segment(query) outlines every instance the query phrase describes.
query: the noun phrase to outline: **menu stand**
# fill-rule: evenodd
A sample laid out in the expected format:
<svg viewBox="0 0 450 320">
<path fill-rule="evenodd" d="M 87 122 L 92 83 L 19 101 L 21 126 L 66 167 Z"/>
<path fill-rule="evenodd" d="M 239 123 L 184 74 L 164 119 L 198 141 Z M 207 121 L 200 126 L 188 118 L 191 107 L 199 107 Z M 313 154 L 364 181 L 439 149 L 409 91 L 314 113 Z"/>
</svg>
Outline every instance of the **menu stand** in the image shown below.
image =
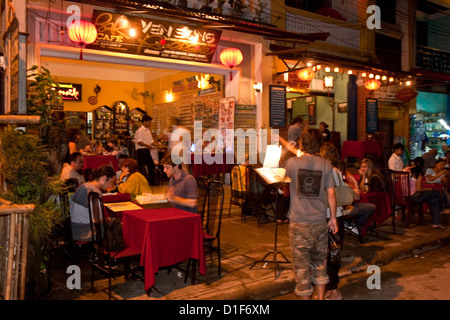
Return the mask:
<svg viewBox="0 0 450 320">
<path fill-rule="evenodd" d="M 279 264 L 288 263 L 290 263 L 289 259 L 280 251 L 277 250 L 277 241 L 278 227 L 279 223 L 277 217 L 278 219 L 278 207 L 279 195 L 278 188 L 280 184 L 279 183 L 275 185 L 277 190 L 276 197 L 276 217 L 275 232 L 274 249 L 269 251 L 262 259 L 256 261 L 250 268 L 251 270 L 256 264 L 261 263 L 273 263 L 275 267 L 274 270 L 275 275 L 275 279 L 277 279 L 279 275 L 279 268 L 280 268 Z M 282 256 L 284 259 L 284 261 L 278 261 L 277 259 L 278 255 Z M 273 260 L 266 259 L 272 254 L 273 256 Z"/>
</svg>

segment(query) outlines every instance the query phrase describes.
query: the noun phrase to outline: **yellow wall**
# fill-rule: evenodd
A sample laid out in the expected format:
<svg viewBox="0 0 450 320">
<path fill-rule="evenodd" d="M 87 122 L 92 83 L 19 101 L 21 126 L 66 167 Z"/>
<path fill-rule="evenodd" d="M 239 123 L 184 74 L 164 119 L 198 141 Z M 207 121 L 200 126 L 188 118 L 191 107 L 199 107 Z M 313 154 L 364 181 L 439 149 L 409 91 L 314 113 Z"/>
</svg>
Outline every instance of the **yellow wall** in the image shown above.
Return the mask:
<svg viewBox="0 0 450 320">
<path fill-rule="evenodd" d="M 131 110 L 138 107 L 145 110 L 143 93 L 144 91 L 144 83 L 97 80 L 95 79 L 77 78 L 58 76 L 54 76 L 55 81 L 63 83 L 74 83 L 82 85 L 82 102 L 64 101 L 64 111 L 70 111 L 87 112 L 92 111 L 101 106 L 105 106 L 112 107 L 115 102 L 120 101 L 125 101 Z M 97 104 L 93 105 L 88 103 L 88 97 L 96 95 L 94 89 L 97 84 L 102 88 L 98 95 Z"/>
</svg>

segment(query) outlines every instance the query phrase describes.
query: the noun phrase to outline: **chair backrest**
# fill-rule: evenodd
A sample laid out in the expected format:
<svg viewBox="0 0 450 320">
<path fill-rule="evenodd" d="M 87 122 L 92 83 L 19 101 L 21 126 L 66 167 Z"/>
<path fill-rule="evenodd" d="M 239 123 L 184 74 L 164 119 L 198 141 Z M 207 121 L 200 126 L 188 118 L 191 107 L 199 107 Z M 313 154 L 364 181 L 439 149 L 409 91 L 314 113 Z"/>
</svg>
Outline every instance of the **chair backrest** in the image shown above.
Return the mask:
<svg viewBox="0 0 450 320">
<path fill-rule="evenodd" d="M 104 208 L 102 199 L 100 195 L 96 192 L 91 191 L 88 195 L 88 201 L 89 217 L 91 229 L 92 243 L 103 246 L 104 232 Z"/>
<path fill-rule="evenodd" d="M 207 210 L 205 226 L 205 232 L 214 237 L 214 238 L 218 238 L 220 234 L 222 215 L 223 211 L 224 193 L 224 187 L 220 181 L 210 181 L 208 185 L 208 193 Z"/>
<path fill-rule="evenodd" d="M 395 198 L 395 190 L 396 192 L 395 183 L 395 174 L 393 170 L 389 169 L 382 169 L 381 171 L 384 181 L 386 192 L 388 194 L 391 205 Z"/>
<path fill-rule="evenodd" d="M 208 195 L 209 190 L 208 183 L 208 178 L 207 178 L 203 176 L 198 176 L 197 178 L 196 176 L 197 184 L 197 212 L 201 217 L 203 223 L 204 221 L 205 213 Z"/>
<path fill-rule="evenodd" d="M 235 198 L 245 198 L 246 190 L 247 189 L 246 182 L 246 167 L 242 167 L 238 165 L 234 165 L 231 171 L 231 196 Z M 241 169 L 244 169 L 244 173 L 242 172 L 243 170 Z"/>
<path fill-rule="evenodd" d="M 65 179 L 64 184 L 68 192 L 72 192 L 73 193 L 78 188 L 79 184 L 78 180 L 73 178 L 70 178 L 66 180 Z"/>
<path fill-rule="evenodd" d="M 411 188 L 410 177 L 411 173 L 408 171 L 394 171 L 396 193 L 395 200 L 408 199 L 411 195 Z"/>
</svg>

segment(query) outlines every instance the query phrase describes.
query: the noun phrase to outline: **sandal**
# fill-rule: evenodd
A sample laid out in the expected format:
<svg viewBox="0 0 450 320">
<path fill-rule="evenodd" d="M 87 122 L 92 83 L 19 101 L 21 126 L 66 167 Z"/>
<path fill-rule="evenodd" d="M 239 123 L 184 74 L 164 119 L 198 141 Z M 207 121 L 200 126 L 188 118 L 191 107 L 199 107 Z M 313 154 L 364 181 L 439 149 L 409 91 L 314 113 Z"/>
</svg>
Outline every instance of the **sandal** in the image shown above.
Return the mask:
<svg viewBox="0 0 450 320">
<path fill-rule="evenodd" d="M 446 228 L 444 226 L 440 225 L 433 225 L 433 228 L 436 229 L 444 230 Z"/>
</svg>

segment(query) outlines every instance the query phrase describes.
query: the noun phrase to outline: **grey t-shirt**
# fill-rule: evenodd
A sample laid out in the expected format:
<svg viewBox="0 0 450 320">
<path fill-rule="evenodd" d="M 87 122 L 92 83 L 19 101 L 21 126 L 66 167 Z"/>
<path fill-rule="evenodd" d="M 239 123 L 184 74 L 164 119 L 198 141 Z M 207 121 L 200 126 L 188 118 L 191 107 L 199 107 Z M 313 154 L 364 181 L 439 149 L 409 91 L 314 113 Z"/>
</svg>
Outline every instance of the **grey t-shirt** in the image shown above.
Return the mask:
<svg viewBox="0 0 450 320">
<path fill-rule="evenodd" d="M 302 134 L 303 128 L 302 126 L 292 125 L 288 128 L 287 137 L 287 141 L 293 141 L 297 142 Z"/>
<path fill-rule="evenodd" d="M 195 178 L 187 172 L 183 171 L 179 179 L 175 180 L 173 176 L 169 181 L 169 186 L 174 188 L 174 196 L 175 196 L 187 199 L 197 199 L 197 183 Z M 197 207 L 192 208 L 190 207 L 186 207 L 174 204 L 176 208 L 191 212 L 197 213 Z"/>
<path fill-rule="evenodd" d="M 326 189 L 335 187 L 335 182 L 333 176 L 333 169 L 329 161 L 314 155 L 306 154 L 301 157 L 293 157 L 288 160 L 286 166 L 286 176 L 291 177 L 290 190 L 291 203 L 288 216 L 291 222 L 300 223 L 313 224 L 326 221 L 327 215 L 327 204 L 326 200 L 327 194 Z"/>
</svg>

